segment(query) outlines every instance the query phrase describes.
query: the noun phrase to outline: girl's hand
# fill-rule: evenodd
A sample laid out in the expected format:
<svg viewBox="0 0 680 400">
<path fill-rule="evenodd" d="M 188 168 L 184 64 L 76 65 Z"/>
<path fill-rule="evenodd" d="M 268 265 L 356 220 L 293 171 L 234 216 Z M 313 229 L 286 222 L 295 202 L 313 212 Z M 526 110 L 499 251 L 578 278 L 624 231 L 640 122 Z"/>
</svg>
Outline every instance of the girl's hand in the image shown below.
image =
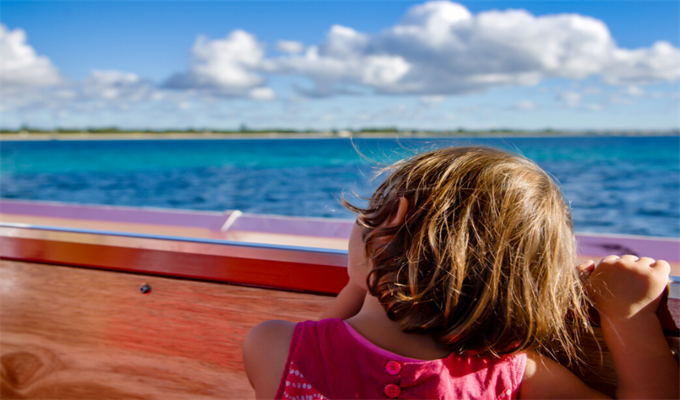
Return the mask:
<svg viewBox="0 0 680 400">
<path fill-rule="evenodd" d="M 671 267 L 664 261 L 627 255 L 622 257 L 610 256 L 604 258 L 591 274 L 586 285 L 589 295 L 600 315 L 603 336 L 612 358 L 617 377 L 616 399 L 628 398 L 632 399 L 651 398 L 666 399 L 679 398 L 680 386 L 678 364 L 673 357 L 656 312 L 668 282 Z"/>
<path fill-rule="evenodd" d="M 612 255 L 604 258 L 593 270 L 587 282 L 588 292 L 590 297 L 599 313 L 611 322 L 628 320 L 637 315 L 644 314 L 655 314 L 661 300 L 661 296 L 667 285 L 670 272 L 670 266 L 666 261 L 660 260 L 656 261 L 646 257 L 640 258 L 630 255 L 620 257 Z"/>
</svg>

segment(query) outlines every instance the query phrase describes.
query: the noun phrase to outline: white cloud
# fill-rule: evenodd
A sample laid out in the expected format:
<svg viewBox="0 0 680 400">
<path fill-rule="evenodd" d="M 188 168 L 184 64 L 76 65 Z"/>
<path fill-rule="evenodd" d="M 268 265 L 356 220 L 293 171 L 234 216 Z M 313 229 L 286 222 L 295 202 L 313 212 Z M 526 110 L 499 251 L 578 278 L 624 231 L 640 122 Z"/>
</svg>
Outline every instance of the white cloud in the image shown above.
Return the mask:
<svg viewBox="0 0 680 400">
<path fill-rule="evenodd" d="M 566 92 L 559 95 L 558 98 L 562 103 L 568 107 L 575 107 L 579 105 L 581 101 L 582 97 L 581 94 L 575 92 L 569 91 L 571 92 Z"/>
<path fill-rule="evenodd" d="M 133 73 L 95 70 L 81 82 L 68 81 L 61 77 L 57 69 L 47 57 L 37 55 L 35 50 L 28 44 L 25 32 L 20 29 L 10 31 L 0 23 L 0 81 L 4 94 L 2 107 L 3 111 L 26 110 L 24 111 L 47 110 L 55 111 L 55 115 L 68 115 L 67 110 L 82 111 L 111 108 L 124 109 L 129 106 L 125 102 L 146 100 L 160 92 L 157 88 Z"/>
<path fill-rule="evenodd" d="M 86 78 L 79 82 L 66 82 L 54 87 L 25 88 L 3 98 L 3 105 L 6 110 L 21 110 L 28 112 L 43 110 L 49 110 L 57 114 L 70 111 L 69 115 L 76 115 L 101 110 L 128 110 L 133 103 L 168 101 L 172 104 L 178 103 L 191 97 L 191 93 L 165 91 L 159 88 L 135 74 L 130 72 L 93 70 Z"/>
<path fill-rule="evenodd" d="M 297 74 L 302 74 L 312 79 L 316 85 L 314 95 L 328 95 L 340 92 L 347 92 L 347 89 L 339 90 L 333 86 L 337 83 L 356 84 L 373 88 L 386 88 L 394 85 L 409 71 L 410 66 L 402 57 L 383 54 L 364 54 L 369 41 L 369 36 L 359 33 L 352 29 L 338 25 L 334 25 L 329 32 L 326 43 L 319 47 L 311 46 L 301 55 L 284 57 L 272 60 L 267 65 L 267 69 L 273 72 Z"/>
<path fill-rule="evenodd" d="M 275 95 L 272 89 L 267 87 L 261 87 L 259 88 L 254 88 L 250 90 L 248 94 L 251 99 L 258 100 L 270 100 L 274 99 Z"/>
<path fill-rule="evenodd" d="M 434 95 L 436 96 L 422 96 L 420 99 L 421 104 L 428 106 L 435 106 L 435 105 L 440 103 L 446 99 L 446 97 L 444 96 L 438 96 Z"/>
<path fill-rule="evenodd" d="M 513 107 L 515 110 L 520 111 L 533 111 L 536 109 L 536 105 L 532 102 L 527 100 L 523 100 L 516 103 Z"/>
<path fill-rule="evenodd" d="M 632 50 L 622 49 L 614 49 L 611 55 L 612 58 L 607 66 L 608 70 L 602 75 L 605 82 L 613 84 L 633 85 L 646 84 L 665 81 L 670 82 L 676 81 L 680 75 L 680 49 L 674 47 L 667 42 L 659 41 L 654 44 L 651 48 L 644 48 Z"/>
<path fill-rule="evenodd" d="M 606 83 L 637 87 L 648 83 L 676 81 L 680 75 L 680 50 L 665 42 L 659 42 L 649 48 L 630 50 L 617 48 L 606 25 L 600 20 L 576 14 L 534 16 L 523 10 L 490 11 L 473 14 L 463 5 L 447 1 L 432 1 L 411 7 L 399 22 L 377 34 L 365 34 L 341 25 L 333 25 L 321 45 L 305 47 L 302 43 L 283 40 L 277 41 L 277 50 L 287 54 L 266 59 L 263 45 L 250 33 L 240 30 L 233 31 L 223 38 L 211 40 L 203 36 L 197 38 L 191 50 L 191 59 L 187 71 L 171 76 L 163 86 L 189 93 L 197 91 L 212 95 L 258 99 L 274 99 L 274 92 L 266 86 L 266 74 L 301 75 L 310 79 L 314 86 L 297 89 L 305 96 L 327 96 L 345 93 L 367 93 L 421 95 L 423 104 L 437 104 L 426 99 L 437 99 L 441 96 L 483 91 L 489 88 L 536 84 L 550 78 L 582 79 L 591 76 L 600 76 Z M 18 29 L 10 32 L 0 24 L 1 48 L 3 57 L 1 82 L 6 85 L 53 85 L 62 81 L 56 69 L 46 57 L 38 57 L 26 41 L 25 33 Z M 95 70 L 78 91 L 82 94 L 110 99 L 129 99 L 141 96 L 166 97 L 135 75 L 105 75 Z M 575 100 L 563 100 L 568 106 Z"/>
<path fill-rule="evenodd" d="M 645 94 L 645 91 L 638 86 L 634 85 L 630 85 L 625 88 L 625 93 L 631 96 L 637 96 L 635 97 L 641 96 Z"/>
<path fill-rule="evenodd" d="M 81 84 L 78 88 L 80 92 L 79 98 L 130 101 L 140 101 L 151 97 L 156 90 L 153 86 L 141 79 L 140 77 L 133 73 L 117 71 L 108 71 L 94 70 Z"/>
<path fill-rule="evenodd" d="M 178 89 L 201 89 L 228 96 L 248 96 L 251 90 L 263 84 L 265 80 L 257 71 L 261 68 L 264 56 L 264 51 L 262 45 L 258 43 L 253 35 L 242 30 L 235 30 L 222 39 L 210 40 L 202 35 L 198 37 L 192 49 L 192 58 L 188 72 L 173 75 L 166 83 L 166 87 Z"/>
<path fill-rule="evenodd" d="M 50 86 L 56 85 L 63 82 L 56 67 L 51 62 L 47 57 L 37 55 L 35 50 L 27 42 L 27 37 L 25 33 L 22 29 L 15 29 L 11 31 L 4 25 L 0 23 L 0 85 L 6 88 L 16 88 Z"/>
<path fill-rule="evenodd" d="M 318 46 L 310 46 L 304 54 L 284 56 L 266 61 L 269 71 L 284 74 L 298 74 L 309 77 L 315 84 L 314 95 L 328 95 L 350 91 L 354 87 L 368 88 L 380 93 L 430 95 L 446 95 L 482 91 L 488 88 L 503 86 L 532 85 L 549 78 L 580 79 L 597 75 L 609 84 L 638 84 L 678 80 L 680 51 L 663 41 L 648 49 L 628 50 L 617 48 L 606 25 L 600 20 L 576 14 L 562 14 L 536 17 L 523 10 L 489 11 L 473 15 L 462 5 L 446 1 L 433 1 L 412 7 L 398 24 L 375 35 L 364 34 L 347 27 L 336 25 L 331 27 L 325 42 Z"/>
<path fill-rule="evenodd" d="M 277 50 L 284 53 L 294 54 L 301 53 L 305 47 L 302 43 L 295 41 L 278 40 L 277 45 Z"/>
</svg>

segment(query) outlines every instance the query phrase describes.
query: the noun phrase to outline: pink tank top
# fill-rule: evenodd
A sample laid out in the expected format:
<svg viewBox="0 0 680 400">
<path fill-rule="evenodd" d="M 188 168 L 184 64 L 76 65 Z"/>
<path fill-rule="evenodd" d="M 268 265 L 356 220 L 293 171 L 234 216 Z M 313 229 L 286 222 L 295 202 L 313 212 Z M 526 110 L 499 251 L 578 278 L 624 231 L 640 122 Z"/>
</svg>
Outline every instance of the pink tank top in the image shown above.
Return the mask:
<svg viewBox="0 0 680 400">
<path fill-rule="evenodd" d="M 290 347 L 286 366 L 275 399 L 313 400 L 324 399 L 388 399 L 392 398 L 415 399 L 497 399 L 502 400 L 515 399 L 522 380 L 527 357 L 524 353 L 498 358 L 467 357 L 453 354 L 444 359 L 425 361 L 400 356 L 382 349 L 368 341 L 341 319 L 329 319 L 320 321 L 308 321 L 296 324 Z"/>
</svg>

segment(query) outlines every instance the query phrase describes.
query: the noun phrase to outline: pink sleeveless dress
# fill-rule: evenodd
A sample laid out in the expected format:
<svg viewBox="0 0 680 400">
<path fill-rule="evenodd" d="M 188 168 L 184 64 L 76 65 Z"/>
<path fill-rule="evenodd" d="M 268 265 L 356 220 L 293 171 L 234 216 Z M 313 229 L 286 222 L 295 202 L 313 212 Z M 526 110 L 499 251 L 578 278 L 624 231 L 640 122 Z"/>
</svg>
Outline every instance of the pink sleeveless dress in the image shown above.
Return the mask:
<svg viewBox="0 0 680 400">
<path fill-rule="evenodd" d="M 520 354 L 498 358 L 467 357 L 453 354 L 447 358 L 429 361 L 418 360 L 400 356 L 380 348 L 368 341 L 341 319 L 330 319 L 319 321 L 307 321 L 296 325 L 290 347 L 286 366 L 275 399 L 313 400 L 324 399 L 494 399 L 504 400 L 516 399 L 526 364 L 526 354 Z"/>
</svg>

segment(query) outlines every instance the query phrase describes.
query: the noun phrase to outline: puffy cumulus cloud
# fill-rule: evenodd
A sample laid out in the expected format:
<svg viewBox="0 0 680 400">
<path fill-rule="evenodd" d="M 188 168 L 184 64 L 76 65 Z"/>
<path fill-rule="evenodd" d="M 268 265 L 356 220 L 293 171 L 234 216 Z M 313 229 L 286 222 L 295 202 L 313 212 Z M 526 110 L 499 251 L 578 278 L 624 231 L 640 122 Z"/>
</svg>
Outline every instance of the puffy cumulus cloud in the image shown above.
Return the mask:
<svg viewBox="0 0 680 400">
<path fill-rule="evenodd" d="M 357 86 L 371 89 L 379 93 L 428 95 L 445 95 L 473 92 L 499 86 L 532 85 L 548 78 L 581 79 L 598 74 L 606 83 L 628 85 L 678 80 L 680 51 L 663 41 L 650 48 L 632 50 L 618 49 L 605 23 L 599 20 L 575 14 L 552 15 L 536 17 L 523 10 L 489 11 L 473 15 L 462 5 L 446 1 L 434 1 L 411 7 L 400 22 L 376 35 L 368 35 L 340 25 L 331 27 L 325 42 L 318 46 L 310 46 L 303 54 L 293 54 L 265 61 L 269 72 L 306 75 L 314 84 L 313 94 L 326 95 L 346 92 Z"/>
<path fill-rule="evenodd" d="M 255 88 L 251 89 L 248 93 L 248 95 L 251 99 L 260 100 L 271 100 L 275 98 L 275 94 L 271 88 L 262 87 L 258 87 L 260 88 Z"/>
<path fill-rule="evenodd" d="M 134 104 L 163 101 L 171 103 L 178 102 L 191 97 L 191 93 L 180 93 L 160 89 L 152 83 L 131 72 L 94 70 L 84 80 L 77 82 L 66 82 L 57 86 L 25 89 L 6 95 L 3 101 L 3 109 L 7 111 L 21 110 L 23 112 L 32 112 L 38 110 L 49 111 L 57 113 L 67 112 L 74 115 L 99 110 L 126 110 Z"/>
<path fill-rule="evenodd" d="M 5 25 L 0 24 L 0 83 L 4 92 L 2 111 L 25 110 L 59 110 L 64 111 L 69 108 L 80 109 L 89 107 L 86 103 L 94 101 L 97 105 L 91 107 L 103 107 L 107 104 L 146 100 L 151 98 L 160 91 L 149 82 L 143 80 L 135 74 L 117 71 L 93 71 L 85 80 L 78 82 L 68 81 L 61 77 L 57 69 L 47 57 L 37 55 L 36 51 L 27 42 L 27 34 L 21 29 L 8 30 Z"/>
<path fill-rule="evenodd" d="M 311 46 L 301 55 L 283 57 L 268 61 L 267 66 L 268 70 L 279 73 L 302 74 L 313 80 L 315 84 L 314 93 L 307 94 L 328 95 L 340 92 L 347 92 L 347 88 L 339 88 L 334 85 L 338 83 L 349 85 L 353 84 L 387 90 L 401 80 L 411 67 L 401 56 L 376 52 L 372 54 L 369 48 L 372 38 L 347 27 L 335 25 L 329 31 L 326 42 L 320 46 Z"/>
<path fill-rule="evenodd" d="M 77 89 L 79 93 L 79 98 L 84 99 L 92 99 L 136 101 L 151 99 L 155 97 L 157 90 L 153 85 L 133 73 L 109 70 L 111 71 L 94 70 L 82 83 Z"/>
<path fill-rule="evenodd" d="M 654 44 L 651 48 L 644 48 L 632 50 L 620 49 L 615 49 L 612 54 L 612 59 L 606 72 L 602 75 L 606 82 L 614 84 L 631 85 L 648 84 L 663 81 L 672 82 L 677 80 L 680 75 L 680 49 L 674 47 L 667 42 L 659 41 Z"/>
<path fill-rule="evenodd" d="M 15 29 L 10 31 L 5 25 L 0 24 L 0 84 L 5 88 L 19 88 L 52 86 L 64 82 L 57 69 L 47 57 L 37 55 L 35 50 L 27 42 L 27 37 L 25 32 L 21 29 Z"/>
<path fill-rule="evenodd" d="M 305 47 L 302 43 L 294 41 L 279 40 L 277 43 L 277 50 L 284 53 L 295 54 L 299 53 L 303 51 Z"/>
<path fill-rule="evenodd" d="M 261 87 L 266 80 L 258 72 L 262 67 L 264 56 L 264 49 L 254 36 L 242 30 L 235 30 L 222 39 L 210 40 L 202 35 L 198 37 L 191 51 L 192 57 L 188 72 L 173 75 L 165 83 L 166 87 L 176 89 L 196 89 L 203 90 L 219 95 L 256 98 L 271 97 L 270 95 L 263 96 L 267 91 L 271 92 L 271 89 Z"/>
</svg>

